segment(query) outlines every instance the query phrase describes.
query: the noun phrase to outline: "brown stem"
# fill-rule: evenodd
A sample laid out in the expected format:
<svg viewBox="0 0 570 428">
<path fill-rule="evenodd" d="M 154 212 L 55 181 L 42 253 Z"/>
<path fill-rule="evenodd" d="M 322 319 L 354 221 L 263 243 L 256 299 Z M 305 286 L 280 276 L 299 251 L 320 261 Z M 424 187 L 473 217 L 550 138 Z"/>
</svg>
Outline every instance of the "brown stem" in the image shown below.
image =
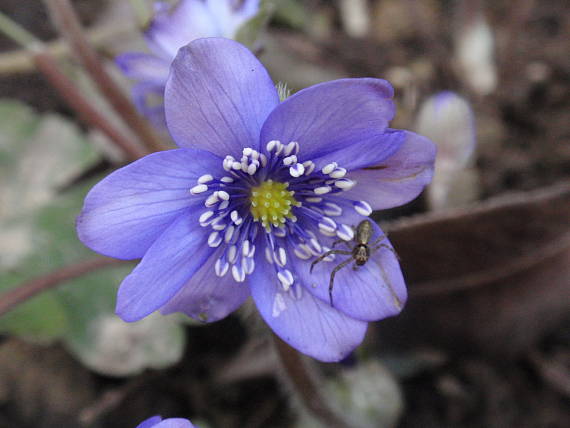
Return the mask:
<svg viewBox="0 0 570 428">
<path fill-rule="evenodd" d="M 100 129 L 114 143 L 121 149 L 130 160 L 135 160 L 149 153 L 133 141 L 132 141 L 115 128 L 106 118 L 97 111 L 81 93 L 74 84 L 60 69 L 57 63 L 49 54 L 41 53 L 34 53 L 33 59 L 37 67 L 48 80 L 53 87 L 59 92 L 63 100 L 89 125 Z"/>
<path fill-rule="evenodd" d="M 119 116 L 123 119 L 149 150 L 154 151 L 166 150 L 166 148 L 157 137 L 146 120 L 140 116 L 135 107 L 106 71 L 100 58 L 87 39 L 82 29 L 78 18 L 69 0 L 45 0 L 52 20 L 70 45 L 72 50 L 81 62 L 84 68 L 96 84 L 101 92 L 105 97 Z"/>
<path fill-rule="evenodd" d="M 299 353 L 275 335 L 273 335 L 276 350 L 280 360 L 281 364 L 300 399 L 301 403 L 327 428 L 345 428 L 349 425 L 343 421 L 327 404 L 325 399 L 322 395 L 318 386 L 317 375 L 310 368 Z"/>
<path fill-rule="evenodd" d="M 79 263 L 63 267 L 51 273 L 34 278 L 0 295 L 0 317 L 36 295 L 53 288 L 68 280 L 78 277 L 101 268 L 117 265 L 126 262 L 121 260 L 104 257 L 96 257 Z"/>
</svg>

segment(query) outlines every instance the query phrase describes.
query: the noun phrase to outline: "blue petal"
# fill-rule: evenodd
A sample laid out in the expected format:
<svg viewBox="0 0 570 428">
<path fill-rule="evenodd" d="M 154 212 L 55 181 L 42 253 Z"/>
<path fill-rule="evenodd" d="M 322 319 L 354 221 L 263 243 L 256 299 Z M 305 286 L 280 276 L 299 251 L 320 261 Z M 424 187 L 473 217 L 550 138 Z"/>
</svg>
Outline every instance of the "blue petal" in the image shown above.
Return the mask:
<svg viewBox="0 0 570 428">
<path fill-rule="evenodd" d="M 157 84 L 150 82 L 139 82 L 132 87 L 133 100 L 139 112 L 145 116 L 157 129 L 166 131 L 166 124 L 163 101 L 164 91 L 164 84 Z"/>
<path fill-rule="evenodd" d="M 165 3 L 159 3 L 155 9 L 155 15 L 148 28 L 145 32 L 145 37 L 151 50 L 165 59 L 172 61 L 181 47 L 198 38 L 217 36 L 221 35 L 215 17 L 211 12 L 203 0 L 182 0 L 173 7 Z"/>
<path fill-rule="evenodd" d="M 256 257 L 256 267 L 250 278 L 250 285 L 253 298 L 261 315 L 266 322 L 280 338 L 299 351 L 321 361 L 328 362 L 340 361 L 356 348 L 363 340 L 368 323 L 348 317 L 321 300 L 315 297 L 299 284 L 293 286 L 289 292 L 284 292 L 277 278 L 272 266 L 265 261 L 262 251 L 258 251 Z"/>
<path fill-rule="evenodd" d="M 189 149 L 178 149 L 151 154 L 114 172 L 96 185 L 88 194 L 85 200 L 83 209 L 77 221 L 77 229 L 79 238 L 85 245 L 102 254 L 123 259 L 141 258 L 151 245 L 179 215 L 184 215 L 201 200 L 191 195 L 189 191 L 196 183 L 197 178 L 206 173 L 223 174 L 221 159 L 207 152 Z"/>
<path fill-rule="evenodd" d="M 155 416 L 146 420 L 139 424 L 136 428 L 150 428 L 156 426 L 160 421 L 161 423 L 162 419 L 160 416 Z"/>
<path fill-rule="evenodd" d="M 195 273 L 191 279 L 160 311 L 164 314 L 169 314 L 175 312 L 181 312 L 197 320 L 207 322 L 213 322 L 224 318 L 243 304 L 250 294 L 249 286 L 244 283 L 237 283 L 229 271 L 221 278 L 215 275 L 214 266 L 224 247 L 217 254 L 213 254 L 203 266 Z"/>
<path fill-rule="evenodd" d="M 223 157 L 227 155 L 240 156 L 244 147 L 258 147 L 260 129 L 267 116 L 279 102 L 277 92 L 266 70 L 250 51 L 240 44 L 227 39 L 210 38 L 196 40 L 180 50 L 171 67 L 171 74 L 166 87 L 165 98 L 166 119 L 169 130 L 177 144 L 182 147 L 191 147 L 209 150 Z"/>
<path fill-rule="evenodd" d="M 185 419 L 177 418 L 170 418 L 160 422 L 157 426 L 156 424 L 155 428 L 197 428 L 191 422 Z"/>
<path fill-rule="evenodd" d="M 333 307 L 353 318 L 365 321 L 375 321 L 400 313 L 407 299 L 406 287 L 396 255 L 388 239 L 384 239 L 378 243 L 389 247 L 382 247 L 372 253 L 370 259 L 362 266 L 354 268 L 353 261 L 337 272 L 333 285 Z M 351 255 L 336 255 L 334 260 L 330 262 L 322 261 L 315 265 L 312 274 L 309 270 L 312 260 L 307 261 L 292 257 L 295 271 L 309 292 L 330 305 L 329 284 L 332 270 L 342 262 L 351 259 Z M 370 242 L 374 242 L 385 234 L 375 223 L 371 222 L 375 231 Z M 355 242 L 351 242 L 347 245 L 337 245 L 334 249 L 349 251 L 353 248 Z"/>
<path fill-rule="evenodd" d="M 284 143 L 296 140 L 300 145 L 300 158 L 313 160 L 344 149 L 354 144 L 357 149 L 361 144 L 375 142 L 384 133 L 389 121 L 394 117 L 393 90 L 389 83 L 382 79 L 363 78 L 359 79 L 343 79 L 319 84 L 303 90 L 290 97 L 277 107 L 269 116 L 261 131 L 261 140 L 263 144 L 271 140 L 278 140 Z M 333 159 L 340 163 L 349 159 Z"/>
<path fill-rule="evenodd" d="M 123 280 L 118 291 L 116 313 L 125 321 L 130 322 L 139 320 L 165 305 L 190 279 L 202 266 L 215 250 L 208 246 L 207 241 L 208 234 L 198 223 L 199 212 L 197 210 L 191 214 L 180 216 L 154 243 L 148 250 L 141 261 L 135 268 L 132 273 Z"/>
<path fill-rule="evenodd" d="M 154 55 L 134 52 L 129 52 L 117 56 L 115 60 L 117 65 L 125 75 L 131 79 L 145 81 L 164 86 L 167 80 L 169 72 L 170 62 L 167 61 Z"/>
<path fill-rule="evenodd" d="M 376 210 L 391 208 L 402 205 L 416 198 L 430 181 L 433 175 L 433 170 L 436 152 L 436 146 L 428 139 L 412 132 L 406 131 L 389 131 L 393 132 L 405 132 L 406 138 L 400 149 L 395 154 L 378 164 L 369 168 L 351 172 L 350 177 L 358 183 L 355 187 L 343 194 L 348 198 L 367 201 Z"/>
</svg>

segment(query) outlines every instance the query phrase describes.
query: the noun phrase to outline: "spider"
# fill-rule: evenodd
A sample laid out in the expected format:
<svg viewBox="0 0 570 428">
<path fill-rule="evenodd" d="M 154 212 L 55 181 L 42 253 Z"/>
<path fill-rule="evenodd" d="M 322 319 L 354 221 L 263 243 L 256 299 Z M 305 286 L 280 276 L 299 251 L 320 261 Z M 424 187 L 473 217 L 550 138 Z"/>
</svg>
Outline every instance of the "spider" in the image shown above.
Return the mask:
<svg viewBox="0 0 570 428">
<path fill-rule="evenodd" d="M 348 255 L 352 256 L 339 264 L 332 270 L 329 283 L 329 298 L 331 306 L 334 306 L 332 294 L 335 276 L 338 271 L 346 266 L 354 260 L 354 264 L 353 269 L 366 263 L 369 259 L 371 254 L 381 248 L 387 248 L 393 251 L 391 247 L 385 244 L 378 244 L 387 237 L 384 234 L 371 244 L 369 242 L 372 236 L 373 230 L 370 220 L 363 220 L 357 225 L 354 238 L 355 244 L 349 251 L 345 250 L 332 249 L 320 255 L 317 259 L 313 261 L 310 267 L 310 272 L 312 273 L 314 266 L 329 256 L 336 254 Z M 349 242 L 342 240 L 338 240 L 333 243 L 333 247 L 339 243 L 345 243 L 350 249 Z"/>
</svg>

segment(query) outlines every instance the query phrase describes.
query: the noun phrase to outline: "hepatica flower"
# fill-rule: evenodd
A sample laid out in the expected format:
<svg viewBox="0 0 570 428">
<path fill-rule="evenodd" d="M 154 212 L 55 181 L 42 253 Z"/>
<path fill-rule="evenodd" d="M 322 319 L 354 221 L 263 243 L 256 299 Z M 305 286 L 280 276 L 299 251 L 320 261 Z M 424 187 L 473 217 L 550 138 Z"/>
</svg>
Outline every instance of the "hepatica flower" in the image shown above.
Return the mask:
<svg viewBox="0 0 570 428">
<path fill-rule="evenodd" d="M 182 312 L 201 321 L 216 321 L 230 314 L 251 295 L 262 317 L 278 336 L 300 351 L 323 361 L 339 361 L 362 342 L 368 322 L 399 314 L 406 299 L 406 289 L 396 257 L 387 239 L 363 267 L 342 269 L 336 276 L 331 306 L 327 289 L 331 272 L 346 256 L 317 264 L 311 274 L 310 263 L 340 240 L 351 241 L 355 227 L 374 210 L 394 207 L 415 198 L 431 178 L 435 153 L 434 145 L 425 138 L 410 132 L 386 128 L 394 115 L 393 88 L 384 80 L 367 78 L 337 80 L 304 89 L 282 102 L 266 70 L 246 48 L 230 39 L 198 39 L 178 51 L 165 91 L 166 118 L 170 132 L 180 148 L 151 154 L 111 174 L 90 191 L 78 221 L 79 237 L 86 245 L 103 254 L 124 259 L 143 258 L 119 288 L 116 312 L 124 321 L 136 321 L 159 309 L 163 313 Z M 372 241 L 384 234 L 374 223 Z M 355 243 L 338 244 L 344 248 Z"/>
<path fill-rule="evenodd" d="M 135 428 L 197 428 L 189 420 L 180 418 L 175 418 L 163 419 L 159 416 L 154 416 L 144 421 Z"/>
<path fill-rule="evenodd" d="M 126 76 L 138 82 L 133 88 L 133 99 L 140 112 L 146 116 L 157 126 L 164 126 L 164 108 L 161 102 L 169 72 L 170 66 L 176 55 L 179 48 L 198 38 L 207 37 L 221 37 L 234 38 L 242 25 L 258 13 L 260 0 L 182 0 L 174 6 L 166 2 L 155 2 L 155 13 L 144 34 L 146 41 L 151 53 L 129 52 L 119 55 L 116 59 L 117 64 Z"/>
</svg>

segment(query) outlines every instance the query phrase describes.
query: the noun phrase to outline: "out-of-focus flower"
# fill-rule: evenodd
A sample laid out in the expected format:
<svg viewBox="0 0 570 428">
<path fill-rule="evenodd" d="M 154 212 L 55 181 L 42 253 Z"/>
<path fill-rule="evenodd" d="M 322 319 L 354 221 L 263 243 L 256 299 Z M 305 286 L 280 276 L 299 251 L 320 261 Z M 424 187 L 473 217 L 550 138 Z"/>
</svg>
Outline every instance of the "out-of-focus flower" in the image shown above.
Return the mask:
<svg viewBox="0 0 570 428">
<path fill-rule="evenodd" d="M 135 428 L 197 428 L 189 420 L 180 418 L 175 418 L 163 419 L 159 416 L 154 416 L 144 421 Z"/>
<path fill-rule="evenodd" d="M 476 183 L 469 168 L 476 146 L 476 131 L 474 114 L 468 101 L 462 97 L 450 91 L 444 91 L 428 98 L 421 106 L 416 122 L 415 130 L 419 133 L 426 136 L 436 143 L 438 151 L 434 177 L 428 191 L 428 200 L 432 209 L 440 209 L 465 203 L 477 196 Z"/>
<path fill-rule="evenodd" d="M 330 304 L 328 287 L 332 269 L 351 254 L 323 261 L 310 273 L 311 262 L 338 243 L 343 250 L 353 247 L 354 228 L 374 210 L 398 206 L 416 197 L 431 179 L 436 147 L 427 139 L 408 131 L 388 129 L 388 122 L 394 117 L 393 90 L 387 81 L 369 78 L 336 80 L 307 88 L 281 102 L 267 71 L 247 48 L 229 39 L 198 39 L 178 51 L 165 91 L 165 109 L 169 130 L 180 149 L 151 154 L 111 174 L 90 191 L 78 222 L 79 238 L 88 246 L 102 254 L 125 259 L 142 258 L 141 262 L 119 287 L 117 314 L 126 321 L 136 321 L 159 309 L 163 313 L 181 312 L 204 321 L 217 321 L 235 310 L 251 295 L 262 316 L 276 334 L 298 350 L 323 361 L 339 361 L 362 342 L 368 322 L 399 314 L 406 299 L 406 290 L 396 256 L 380 228 L 374 223 L 369 243 L 385 244 L 373 251 L 367 263 L 353 270 L 350 266 L 337 272 L 333 291 L 334 307 Z"/>
<path fill-rule="evenodd" d="M 486 95 L 494 91 L 497 85 L 497 72 L 494 57 L 495 44 L 493 34 L 483 14 L 478 14 L 475 16 L 469 16 L 457 28 L 455 33 L 455 58 L 460 69 L 459 75 L 471 89 L 481 95 Z"/>
<path fill-rule="evenodd" d="M 238 30 L 246 21 L 255 16 L 259 9 L 259 0 L 182 0 L 174 6 L 166 2 L 155 2 L 155 14 L 144 34 L 151 53 L 129 52 L 119 55 L 116 59 L 117 64 L 126 76 L 138 82 L 133 86 L 133 99 L 140 112 L 149 118 L 157 127 L 164 127 L 164 108 L 162 99 L 171 64 L 180 48 L 195 39 L 206 37 L 219 37 L 234 38 Z"/>
</svg>

